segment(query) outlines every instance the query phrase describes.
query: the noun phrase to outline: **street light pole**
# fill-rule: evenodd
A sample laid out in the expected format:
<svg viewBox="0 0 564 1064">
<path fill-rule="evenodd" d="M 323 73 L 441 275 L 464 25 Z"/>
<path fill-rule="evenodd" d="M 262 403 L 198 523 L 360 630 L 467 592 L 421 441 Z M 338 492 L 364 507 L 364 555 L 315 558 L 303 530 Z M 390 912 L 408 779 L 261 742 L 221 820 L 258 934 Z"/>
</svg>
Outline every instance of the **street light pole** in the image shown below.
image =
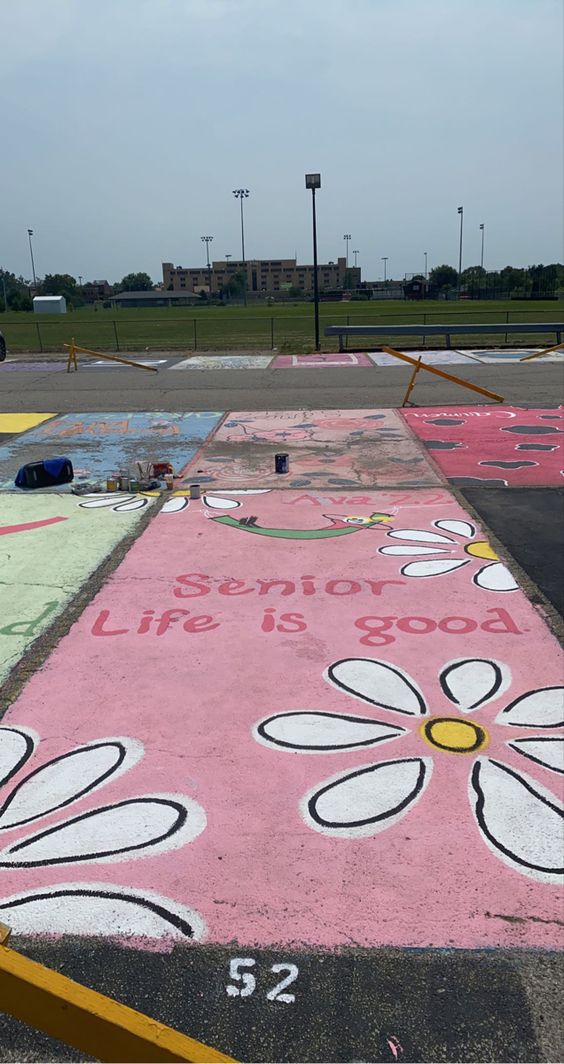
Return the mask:
<svg viewBox="0 0 564 1064">
<path fill-rule="evenodd" d="M 343 237 L 344 240 L 346 245 L 346 266 L 348 269 L 348 246 L 349 242 L 351 239 L 351 234 L 346 233 Z"/>
<path fill-rule="evenodd" d="M 428 278 L 427 259 L 428 255 L 427 251 L 424 252 L 425 266 L 425 280 L 429 279 Z"/>
<path fill-rule="evenodd" d="M 389 257 L 387 256 L 383 256 L 382 258 L 381 256 L 383 263 L 384 261 L 384 283 L 386 283 L 387 279 L 387 262 Z"/>
<path fill-rule="evenodd" d="M 249 196 L 249 190 L 241 188 L 233 191 L 235 198 L 240 200 L 241 237 L 242 251 L 242 261 L 244 272 L 244 305 L 247 306 L 247 297 L 246 293 L 247 289 L 247 277 L 244 240 L 244 225 L 243 200 Z"/>
<path fill-rule="evenodd" d="M 357 266 L 357 257 L 359 253 L 359 250 L 357 249 L 353 249 L 353 254 L 355 257 L 355 263 L 354 261 L 355 269 Z"/>
<path fill-rule="evenodd" d="M 205 242 L 206 246 L 207 267 L 208 271 L 208 280 L 209 292 L 210 298 L 212 293 L 212 277 L 209 254 L 209 245 L 213 240 L 213 236 L 202 236 L 200 241 Z"/>
<path fill-rule="evenodd" d="M 318 278 L 317 251 L 316 205 L 315 198 L 315 191 L 321 187 L 320 174 L 305 174 L 305 181 L 306 189 L 311 189 L 312 193 L 312 211 L 313 233 L 313 257 L 314 261 L 313 266 L 314 304 L 315 346 L 316 351 L 320 351 L 319 328 L 319 301 Z"/>
<path fill-rule="evenodd" d="M 479 226 L 481 233 L 481 268 L 483 271 L 484 255 L 484 240 L 485 226 L 483 222 Z"/>
<path fill-rule="evenodd" d="M 28 229 L 27 231 L 28 233 L 30 252 L 32 268 L 33 281 L 34 291 L 37 288 L 36 279 L 34 260 L 32 244 L 33 229 Z"/>
<path fill-rule="evenodd" d="M 460 227 L 459 250 L 458 285 L 460 290 L 461 285 L 462 263 L 463 230 L 463 206 L 459 206 L 457 210 L 460 217 Z"/>
</svg>

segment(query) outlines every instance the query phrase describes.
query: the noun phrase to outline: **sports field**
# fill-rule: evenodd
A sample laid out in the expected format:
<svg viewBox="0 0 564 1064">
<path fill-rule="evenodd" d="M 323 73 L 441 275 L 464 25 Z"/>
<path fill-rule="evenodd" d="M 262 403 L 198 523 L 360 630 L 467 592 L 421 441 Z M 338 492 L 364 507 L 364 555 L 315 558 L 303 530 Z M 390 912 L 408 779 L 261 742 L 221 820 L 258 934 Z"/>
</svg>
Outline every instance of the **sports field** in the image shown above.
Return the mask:
<svg viewBox="0 0 564 1064">
<path fill-rule="evenodd" d="M 313 304 L 301 302 L 269 305 L 168 308 L 109 309 L 95 311 L 93 307 L 85 307 L 60 317 L 14 312 L 0 315 L 0 330 L 4 333 L 9 352 L 42 352 L 57 351 L 74 336 L 78 345 L 103 350 L 272 350 L 303 351 L 313 347 Z M 463 323 L 508 322 L 507 342 L 528 345 L 546 342 L 546 335 L 511 335 L 510 322 L 562 322 L 564 310 L 563 301 L 500 300 L 447 302 L 437 300 L 420 303 L 400 301 L 364 301 L 322 302 L 320 308 L 320 327 L 322 338 L 324 326 L 339 324 L 390 324 L 390 336 L 381 338 L 381 343 L 394 340 L 394 325 L 416 323 L 427 324 L 461 322 L 461 334 L 455 341 L 462 346 L 465 341 Z M 483 335 L 479 343 L 489 346 L 503 342 L 504 337 Z M 323 350 L 335 349 L 338 341 L 333 337 L 322 340 Z M 421 346 L 421 338 L 413 337 L 409 346 Z M 432 346 L 441 346 L 442 337 L 433 337 Z"/>
</svg>

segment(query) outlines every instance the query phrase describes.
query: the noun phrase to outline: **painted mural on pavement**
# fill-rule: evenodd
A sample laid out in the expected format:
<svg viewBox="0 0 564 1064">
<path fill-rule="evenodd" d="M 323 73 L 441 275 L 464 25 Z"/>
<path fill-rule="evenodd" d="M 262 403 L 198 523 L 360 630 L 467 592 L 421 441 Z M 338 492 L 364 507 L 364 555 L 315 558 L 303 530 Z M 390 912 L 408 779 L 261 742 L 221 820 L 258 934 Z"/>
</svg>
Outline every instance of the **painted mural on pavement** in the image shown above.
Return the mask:
<svg viewBox="0 0 564 1064">
<path fill-rule="evenodd" d="M 197 369 L 202 370 L 233 369 L 258 369 L 267 368 L 272 360 L 272 355 L 239 355 L 219 354 L 217 355 L 195 355 L 174 364 L 169 368 L 173 370 Z"/>
<path fill-rule="evenodd" d="M 497 486 L 562 485 L 564 474 L 564 407 L 525 409 L 503 405 L 464 407 L 442 407 L 402 410 L 402 415 L 412 430 L 423 442 L 443 472 L 452 483 L 462 486 L 489 482 Z"/>
<path fill-rule="evenodd" d="M 422 362 L 431 365 L 441 365 L 470 364 L 478 360 L 474 353 L 474 357 L 469 353 L 455 349 L 449 350 L 442 349 L 434 350 L 423 349 L 416 351 L 412 350 L 403 352 L 413 359 L 421 356 Z M 376 366 L 385 366 L 406 367 L 406 363 L 385 352 L 370 353 L 369 357 Z"/>
<path fill-rule="evenodd" d="M 72 459 L 76 482 L 102 480 L 121 469 L 131 467 L 135 475 L 137 462 L 170 461 L 175 468 L 180 468 L 189 461 L 222 417 L 219 412 L 167 413 L 157 411 L 148 413 L 94 413 L 61 415 L 34 428 L 22 438 L 8 441 L 0 446 L 0 489 L 13 490 L 17 469 L 25 463 L 63 454 Z"/>
<path fill-rule="evenodd" d="M 32 642 L 49 626 L 87 579 L 129 531 L 134 528 L 141 513 L 151 500 L 119 495 L 96 496 L 95 500 L 69 495 L 35 493 L 31 495 L 7 494 L 2 498 L 0 525 L 0 682 L 4 680 Z M 90 505 L 93 500 L 96 504 L 93 510 Z"/>
<path fill-rule="evenodd" d="M 287 368 L 311 368 L 317 366 L 342 367 L 370 367 L 371 363 L 369 356 L 364 353 L 342 352 L 320 352 L 307 354 L 281 354 L 276 357 L 272 367 L 276 369 Z"/>
<path fill-rule="evenodd" d="M 299 411 L 233 412 L 226 417 L 212 439 L 182 473 L 184 483 L 197 480 L 204 484 L 239 487 L 251 485 L 272 487 L 307 488 L 311 490 L 353 488 L 358 485 L 369 487 L 442 485 L 442 480 L 433 463 L 429 461 L 424 448 L 407 428 L 397 411 L 389 410 Z M 289 474 L 281 476 L 274 472 L 274 455 L 278 450 L 289 453 Z"/>
<path fill-rule="evenodd" d="M 561 929 L 557 879 L 561 871 L 562 657 L 541 617 L 489 551 L 485 536 L 447 491 L 212 491 L 197 501 L 175 494 L 134 544 L 125 559 L 3 718 L 0 728 L 2 918 L 17 931 L 84 931 L 78 913 L 86 897 L 96 933 L 160 942 L 194 937 L 211 943 L 460 947 L 519 946 L 556 948 Z M 408 570 L 431 561 L 447 561 L 448 569 Z"/>
</svg>

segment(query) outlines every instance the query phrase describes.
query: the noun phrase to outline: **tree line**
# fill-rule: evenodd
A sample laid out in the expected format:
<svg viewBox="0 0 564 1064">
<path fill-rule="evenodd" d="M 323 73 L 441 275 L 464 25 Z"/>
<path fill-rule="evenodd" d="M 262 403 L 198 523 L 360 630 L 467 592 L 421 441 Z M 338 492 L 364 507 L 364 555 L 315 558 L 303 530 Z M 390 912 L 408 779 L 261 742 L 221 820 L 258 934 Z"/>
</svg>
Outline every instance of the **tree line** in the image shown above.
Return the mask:
<svg viewBox="0 0 564 1064">
<path fill-rule="evenodd" d="M 34 290 L 31 281 L 8 271 L 0 269 L 0 311 L 7 309 L 14 311 L 32 311 L 32 295 L 61 295 L 65 297 L 68 306 L 75 308 L 85 305 L 84 292 L 93 282 L 86 282 L 81 286 L 71 274 L 47 274 L 43 279 L 39 279 Z M 152 290 L 154 286 L 150 277 L 146 272 L 129 273 L 112 286 L 114 293 L 125 291 Z"/>
</svg>

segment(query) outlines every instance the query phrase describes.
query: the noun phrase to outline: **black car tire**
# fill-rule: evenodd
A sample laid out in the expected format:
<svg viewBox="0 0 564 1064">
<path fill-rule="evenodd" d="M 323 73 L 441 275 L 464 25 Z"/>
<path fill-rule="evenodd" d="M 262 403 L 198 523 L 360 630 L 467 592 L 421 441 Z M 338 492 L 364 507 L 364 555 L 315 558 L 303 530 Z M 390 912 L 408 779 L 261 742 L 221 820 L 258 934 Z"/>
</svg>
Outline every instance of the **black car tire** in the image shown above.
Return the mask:
<svg viewBox="0 0 564 1064">
<path fill-rule="evenodd" d="M 0 362 L 4 361 L 6 357 L 6 345 L 5 340 L 2 334 L 0 332 Z"/>
</svg>

